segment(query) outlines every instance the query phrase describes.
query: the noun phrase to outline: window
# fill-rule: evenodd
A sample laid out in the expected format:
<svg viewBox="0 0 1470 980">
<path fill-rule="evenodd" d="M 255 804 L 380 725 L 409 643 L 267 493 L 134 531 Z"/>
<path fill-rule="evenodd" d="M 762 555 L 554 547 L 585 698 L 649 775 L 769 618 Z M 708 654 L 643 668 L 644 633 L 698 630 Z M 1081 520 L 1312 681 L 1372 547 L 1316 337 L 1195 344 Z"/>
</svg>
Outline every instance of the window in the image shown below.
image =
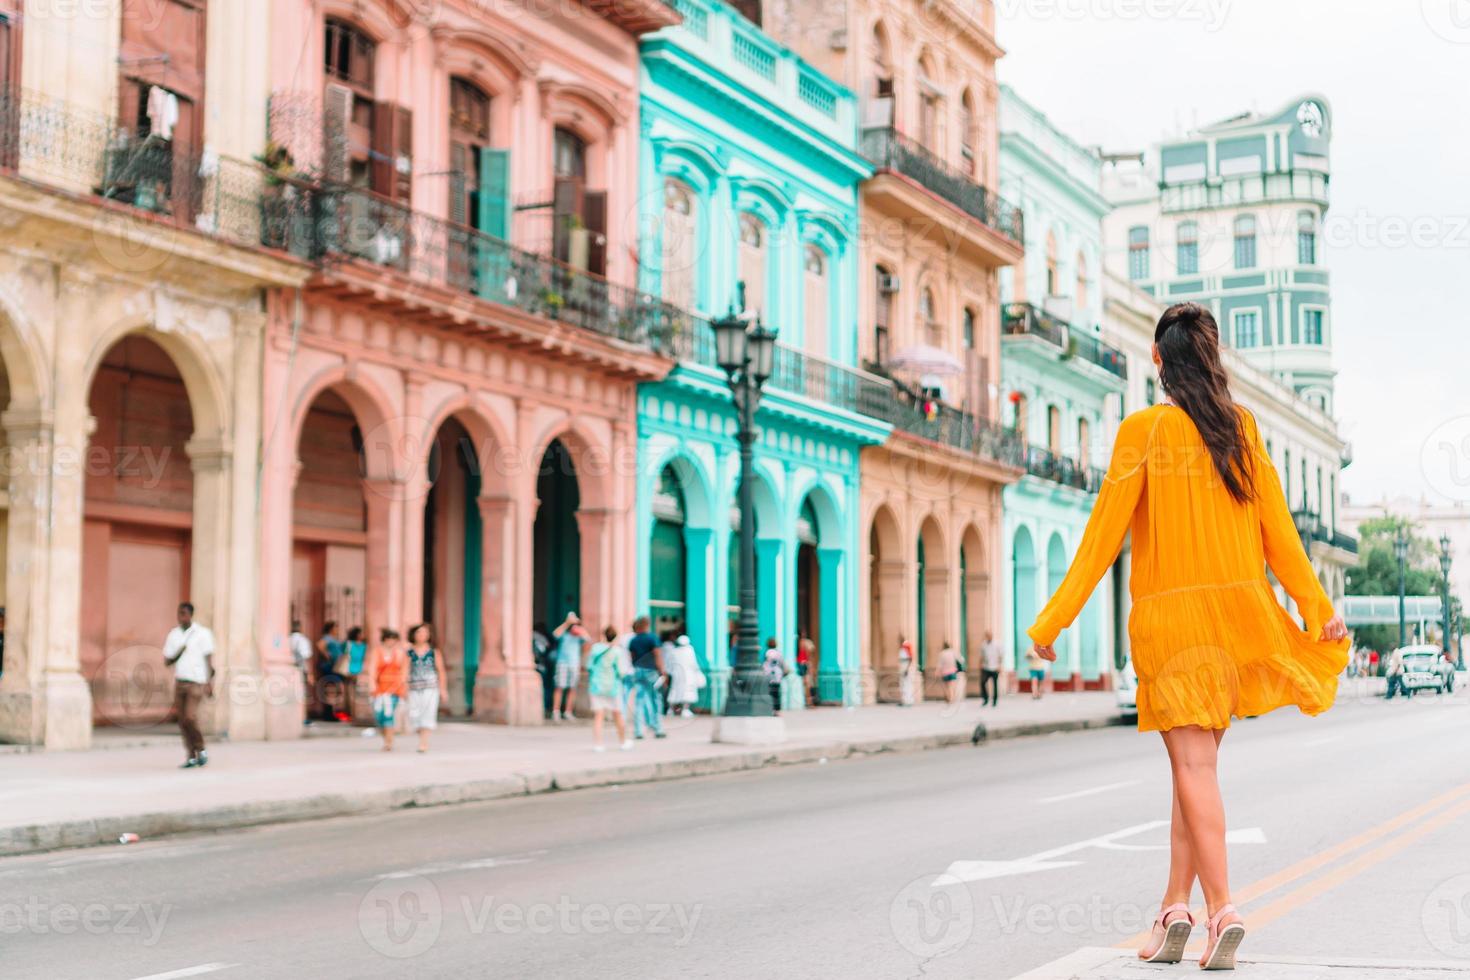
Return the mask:
<svg viewBox="0 0 1470 980">
<path fill-rule="evenodd" d="M 1057 245 L 1054 233 L 1048 232 L 1046 243 L 1046 295 L 1050 297 L 1059 295 L 1059 283 L 1057 249 Z"/>
<path fill-rule="evenodd" d="M 960 106 L 960 122 L 961 126 L 960 149 L 964 172 L 969 176 L 977 179 L 978 159 L 975 151 L 976 137 L 976 119 L 972 92 L 966 88 L 961 97 Z"/>
<path fill-rule="evenodd" d="M 559 260 L 597 275 L 606 273 L 607 193 L 602 190 L 590 190 L 587 185 L 589 143 L 578 133 L 565 127 L 556 127 L 553 132 L 553 256 Z"/>
<path fill-rule="evenodd" d="M 810 244 L 805 247 L 804 268 L 804 291 L 805 349 L 815 355 L 826 356 L 828 352 L 827 329 L 831 302 L 827 256 L 818 245 Z"/>
<path fill-rule="evenodd" d="M 1259 313 L 1256 309 L 1247 311 L 1235 311 L 1232 315 L 1234 338 L 1234 346 L 1239 349 L 1247 349 L 1256 347 L 1260 345 L 1259 326 Z"/>
<path fill-rule="evenodd" d="M 1151 377 L 1145 379 L 1145 397 L 1147 404 L 1151 406 L 1157 403 L 1157 385 L 1155 379 Z"/>
<path fill-rule="evenodd" d="M 1256 223 L 1253 215 L 1241 215 L 1234 221 L 1234 264 L 1236 269 L 1247 269 L 1255 267 L 1257 258 L 1256 251 Z"/>
<path fill-rule="evenodd" d="M 1198 227 L 1196 222 L 1182 222 L 1178 227 L 1177 236 L 1177 271 L 1181 274 L 1196 274 L 1198 270 Z"/>
<path fill-rule="evenodd" d="M 1086 321 L 1087 305 L 1087 269 L 1085 257 L 1080 251 L 1076 258 L 1076 281 L 1074 297 L 1074 302 L 1076 313 L 1074 319 L 1078 322 Z"/>
<path fill-rule="evenodd" d="M 662 297 L 666 302 L 682 309 L 693 309 L 696 304 L 695 260 L 697 255 L 697 225 L 694 194 L 687 184 L 669 177 L 664 184 L 664 211 L 661 231 Z"/>
<path fill-rule="evenodd" d="M 1130 280 L 1137 281 L 1149 279 L 1149 232 L 1146 226 L 1135 226 L 1128 231 L 1128 275 Z"/>
<path fill-rule="evenodd" d="M 325 67 L 328 77 L 338 80 L 370 100 L 374 93 L 374 80 L 376 44 L 367 34 L 353 24 L 329 18 L 326 22 Z"/>
<path fill-rule="evenodd" d="M 935 74 L 927 54 L 920 58 L 918 65 L 918 81 L 920 90 L 918 140 L 922 146 L 941 158 L 945 155 L 942 149 L 942 135 L 940 131 L 941 109 L 940 89 L 933 79 Z"/>
<path fill-rule="evenodd" d="M 1312 211 L 1301 211 L 1298 215 L 1298 263 L 1304 265 L 1313 265 L 1317 263 L 1316 219 Z"/>
<path fill-rule="evenodd" d="M 922 325 L 927 327 L 935 322 L 935 301 L 932 291 L 927 287 L 921 291 L 919 306 L 919 318 Z"/>
<path fill-rule="evenodd" d="M 1284 480 L 1283 495 L 1290 508 L 1291 492 L 1291 476 L 1292 470 L 1290 449 L 1285 449 L 1283 457 L 1283 472 Z"/>
<path fill-rule="evenodd" d="M 1047 439 L 1047 447 L 1053 454 L 1061 454 L 1061 411 L 1056 405 L 1050 405 L 1047 409 L 1048 428 Z"/>
<path fill-rule="evenodd" d="M 450 82 L 450 219 L 458 224 L 470 224 L 483 231 L 503 237 L 499 230 L 481 227 L 481 179 L 489 165 L 486 155 L 490 141 L 490 97 L 474 83 L 459 77 L 451 77 Z"/>
<path fill-rule="evenodd" d="M 889 129 L 894 123 L 894 96 L 893 65 L 887 33 L 881 23 L 874 26 L 871 42 L 871 72 L 873 80 L 873 101 L 863 120 L 863 125 Z"/>
<path fill-rule="evenodd" d="M 768 256 L 767 229 L 759 217 L 745 212 L 739 218 L 739 277 L 744 289 L 745 308 L 760 315 L 764 313 L 767 298 L 766 287 Z"/>
<path fill-rule="evenodd" d="M 965 350 L 973 350 L 976 344 L 975 329 L 975 315 L 972 309 L 966 307 L 963 312 L 962 321 L 962 336 Z"/>
<path fill-rule="evenodd" d="M 1090 453 L 1090 428 L 1088 420 L 1079 418 L 1077 427 L 1078 441 L 1078 461 L 1084 472 L 1089 465 Z"/>
<path fill-rule="evenodd" d="M 558 127 L 554 130 L 553 153 L 553 169 L 555 178 L 585 180 L 586 172 L 587 145 L 580 135 L 566 128 Z"/>
<path fill-rule="evenodd" d="M 1318 345 L 1323 343 L 1324 312 L 1319 309 L 1303 309 L 1302 314 L 1302 340 L 1303 344 Z"/>
<path fill-rule="evenodd" d="M 881 365 L 887 361 L 890 353 L 889 346 L 890 329 L 892 322 L 893 293 L 892 288 L 893 278 L 891 273 L 884 267 L 880 265 L 874 268 L 875 281 L 874 326 L 874 360 Z"/>
</svg>

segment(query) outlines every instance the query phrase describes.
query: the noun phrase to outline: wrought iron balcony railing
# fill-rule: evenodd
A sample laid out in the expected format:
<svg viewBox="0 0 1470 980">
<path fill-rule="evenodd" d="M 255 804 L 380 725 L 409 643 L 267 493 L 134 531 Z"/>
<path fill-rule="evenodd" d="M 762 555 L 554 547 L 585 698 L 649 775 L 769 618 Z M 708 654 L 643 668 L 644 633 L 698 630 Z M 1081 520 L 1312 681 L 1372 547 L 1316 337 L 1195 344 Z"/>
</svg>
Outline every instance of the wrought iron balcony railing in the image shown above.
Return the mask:
<svg viewBox="0 0 1470 980">
<path fill-rule="evenodd" d="M 1011 335 L 1027 335 L 1039 337 L 1059 349 L 1064 356 L 1075 356 L 1096 364 L 1122 380 L 1127 378 L 1127 357 L 1125 353 L 1103 342 L 1087 331 L 1075 329 L 1068 323 L 1029 303 L 1010 303 L 1005 306 L 1002 319 L 1003 333 Z"/>
<path fill-rule="evenodd" d="M 916 403 L 899 392 L 891 392 L 884 408 L 884 418 L 898 430 L 960 450 L 1006 466 L 1020 468 L 1024 463 L 1024 446 L 1014 431 L 989 420 L 940 402 L 933 413 L 926 412 L 920 403 Z"/>
<path fill-rule="evenodd" d="M 1083 465 L 1078 461 L 1040 446 L 1028 446 L 1026 450 L 1025 463 L 1026 472 L 1034 476 L 1091 493 L 1096 493 L 1101 489 L 1105 474 L 1103 469 Z"/>
<path fill-rule="evenodd" d="M 1023 241 L 1023 212 L 989 189 L 977 183 L 968 175 L 946 163 L 923 145 L 892 128 L 871 128 L 862 132 L 860 150 L 875 167 L 894 171 L 914 180 L 991 229 L 1019 244 Z"/>
</svg>

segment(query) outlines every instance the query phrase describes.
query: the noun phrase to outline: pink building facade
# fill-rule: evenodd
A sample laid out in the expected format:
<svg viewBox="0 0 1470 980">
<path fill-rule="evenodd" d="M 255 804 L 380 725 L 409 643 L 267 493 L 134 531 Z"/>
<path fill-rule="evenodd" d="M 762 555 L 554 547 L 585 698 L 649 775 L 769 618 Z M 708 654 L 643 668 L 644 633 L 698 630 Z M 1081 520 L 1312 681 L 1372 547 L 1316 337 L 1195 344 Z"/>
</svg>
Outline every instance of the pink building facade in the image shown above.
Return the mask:
<svg viewBox="0 0 1470 980">
<path fill-rule="evenodd" d="M 310 635 L 329 619 L 369 631 L 428 621 L 449 663 L 452 707 L 490 721 L 536 724 L 542 717 L 541 684 L 532 660 L 532 626 L 575 609 L 593 629 L 632 619 L 636 384 L 664 376 L 670 363 L 654 353 L 658 317 L 621 285 L 634 279 L 639 35 L 678 18 L 657 0 L 585 8 L 563 4 L 531 10 L 446 0 L 428 23 L 397 3 L 272 0 L 270 163 L 282 179 L 266 206 L 267 238 L 289 252 L 313 251 L 318 270 L 302 288 L 269 293 L 263 370 L 260 635 L 268 738 L 299 734 L 304 691 L 286 639 L 294 620 Z"/>
</svg>

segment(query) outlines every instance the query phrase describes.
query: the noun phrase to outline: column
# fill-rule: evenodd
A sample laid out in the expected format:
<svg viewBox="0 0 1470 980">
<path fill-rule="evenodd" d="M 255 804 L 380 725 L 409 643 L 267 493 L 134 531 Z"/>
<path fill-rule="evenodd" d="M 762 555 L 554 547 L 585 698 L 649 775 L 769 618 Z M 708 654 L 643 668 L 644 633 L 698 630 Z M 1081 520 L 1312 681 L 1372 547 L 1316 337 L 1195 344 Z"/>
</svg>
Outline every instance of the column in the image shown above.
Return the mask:
<svg viewBox="0 0 1470 980">
<path fill-rule="evenodd" d="M 849 626 L 853 617 L 843 614 L 848 602 L 847 591 L 844 586 L 844 566 L 845 548 L 819 548 L 817 553 L 818 567 L 819 631 L 817 691 L 821 701 L 850 705 L 861 703 L 860 661 L 853 631 Z"/>
<path fill-rule="evenodd" d="M 685 630 L 701 661 L 704 672 L 708 678 L 718 664 L 729 665 L 726 651 L 720 645 L 712 628 L 712 617 L 717 608 L 709 584 L 710 544 L 713 532 L 707 528 L 694 528 L 686 526 L 683 531 L 686 554 L 685 598 Z M 708 684 L 701 694 L 700 707 L 711 708 L 714 684 Z"/>
<path fill-rule="evenodd" d="M 479 497 L 478 501 L 482 524 L 482 586 L 483 592 L 481 658 L 476 680 L 475 707 L 477 719 L 506 724 L 530 724 L 542 721 L 541 682 L 533 662 L 529 627 L 522 634 L 513 631 L 517 598 L 529 591 L 524 586 L 526 570 L 517 564 L 516 544 L 517 510 L 515 501 L 507 496 Z"/>
<path fill-rule="evenodd" d="M 365 613 L 369 635 L 384 627 L 393 627 L 405 634 L 413 624 L 405 619 L 404 612 L 402 547 L 404 539 L 403 525 L 405 484 L 393 478 L 367 478 L 362 481 L 367 521 Z M 420 508 L 420 529 L 422 524 L 422 513 Z"/>
<path fill-rule="evenodd" d="M 216 672 L 215 696 L 204 703 L 201 722 L 207 732 L 218 735 L 229 732 L 235 703 L 231 696 L 232 680 L 237 668 L 236 652 L 230 643 L 233 620 L 230 607 L 231 499 L 231 452 L 224 439 L 195 436 L 184 446 L 193 472 L 193 522 L 191 531 L 189 601 L 194 604 L 198 621 L 213 631 L 217 647 L 211 661 Z"/>
<path fill-rule="evenodd" d="M 431 486 L 427 464 L 437 432 L 427 433 L 428 442 L 421 443 L 405 431 L 403 458 L 390 460 L 393 471 L 401 474 L 403 507 L 402 511 L 401 610 L 400 617 L 405 629 L 413 624 L 424 620 L 428 612 L 423 607 L 424 515 Z M 423 386 L 421 382 L 405 377 L 403 426 L 418 426 L 425 423 L 420 417 Z M 441 472 L 453 465 L 453 459 L 441 459 Z M 436 635 L 435 642 L 442 645 L 444 638 Z M 442 629 L 444 624 L 435 624 L 436 629 Z"/>
<path fill-rule="evenodd" d="M 907 578 L 908 564 L 903 558 L 886 558 L 877 562 L 871 577 L 878 596 L 877 608 L 878 618 L 872 625 L 873 649 L 871 654 L 875 673 L 874 700 L 888 702 L 898 701 L 900 695 L 897 668 L 897 655 L 900 635 L 912 642 L 916 634 L 906 623 L 904 598 L 908 589 Z"/>
</svg>

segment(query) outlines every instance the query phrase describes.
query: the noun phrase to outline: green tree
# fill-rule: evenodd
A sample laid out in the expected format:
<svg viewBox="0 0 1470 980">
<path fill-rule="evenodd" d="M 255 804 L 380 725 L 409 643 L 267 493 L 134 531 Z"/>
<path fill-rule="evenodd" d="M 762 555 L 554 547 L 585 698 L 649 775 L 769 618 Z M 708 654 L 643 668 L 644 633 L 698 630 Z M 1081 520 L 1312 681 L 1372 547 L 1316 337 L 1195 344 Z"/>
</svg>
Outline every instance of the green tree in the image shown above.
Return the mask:
<svg viewBox="0 0 1470 980">
<path fill-rule="evenodd" d="M 1393 544 L 1400 528 L 1409 533 L 1409 546 L 1406 560 L 1405 595 L 1441 595 L 1443 580 L 1438 561 L 1438 546 L 1433 540 L 1416 534 L 1416 525 L 1406 518 L 1391 515 L 1364 521 L 1359 528 L 1359 563 L 1345 574 L 1347 594 L 1370 596 L 1398 596 L 1399 571 Z M 1358 626 L 1353 632 L 1356 644 L 1386 654 L 1398 645 L 1398 624 Z M 1451 597 L 1452 611 L 1458 604 L 1458 599 Z"/>
</svg>

